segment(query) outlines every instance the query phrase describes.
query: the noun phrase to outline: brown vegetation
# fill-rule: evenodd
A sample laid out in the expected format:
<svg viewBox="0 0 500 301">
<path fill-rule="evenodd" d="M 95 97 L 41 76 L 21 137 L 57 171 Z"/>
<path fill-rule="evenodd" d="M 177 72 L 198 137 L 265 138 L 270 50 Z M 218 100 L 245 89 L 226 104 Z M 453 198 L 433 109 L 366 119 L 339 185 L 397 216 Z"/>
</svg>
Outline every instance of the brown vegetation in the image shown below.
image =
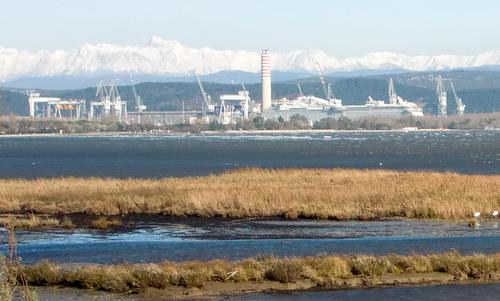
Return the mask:
<svg viewBox="0 0 500 301">
<path fill-rule="evenodd" d="M 29 217 L 24 217 L 8 216 L 0 217 L 0 225 L 6 226 L 10 226 L 14 228 L 25 229 L 46 228 L 55 227 L 59 227 L 59 220 L 54 218 L 47 217 L 40 217 L 32 213 Z"/>
<path fill-rule="evenodd" d="M 453 252 L 436 255 L 421 255 L 401 256 L 397 255 L 379 256 L 326 256 L 282 258 L 262 257 L 234 262 L 218 260 L 206 262 L 185 262 L 181 263 L 165 262 L 158 264 L 138 264 L 69 266 L 58 266 L 46 261 L 30 266 L 18 266 L 12 268 L 21 269 L 29 284 L 37 286 L 61 286 L 129 293 L 137 293 L 149 288 L 165 289 L 171 287 L 200 287 L 215 282 L 237 283 L 270 281 L 285 283 L 295 283 L 301 281 L 308 281 L 314 285 L 329 288 L 345 287 L 346 283 L 353 283 L 358 286 L 365 286 L 369 283 L 376 284 L 384 284 L 384 281 L 394 281 L 398 278 L 379 278 L 390 275 L 400 275 L 404 276 L 421 274 L 446 275 L 440 279 L 453 280 L 500 280 L 500 253 L 490 255 L 478 254 L 463 256 Z M 349 279 L 363 280 L 355 282 L 348 282 Z M 418 276 L 420 280 L 426 277 Z"/>
<path fill-rule="evenodd" d="M 111 219 L 107 217 L 102 216 L 104 217 L 100 217 L 92 222 L 92 226 L 97 229 L 102 230 L 106 230 L 110 228 L 121 226 L 122 224 L 121 220 L 120 220 L 117 218 L 111 218 Z"/>
<path fill-rule="evenodd" d="M 500 176 L 466 175 L 451 173 L 421 172 L 402 172 L 378 170 L 306 169 L 242 169 L 211 176 L 158 179 L 120 179 L 68 178 L 25 180 L 0 180 L 0 213 L 13 213 L 34 212 L 40 214 L 69 214 L 78 213 L 96 215 L 155 214 L 178 216 L 225 217 L 274 217 L 332 219 L 370 219 L 399 217 L 421 219 L 435 218 L 446 219 L 463 219 L 472 217 L 473 212 L 480 211 L 486 214 L 500 208 Z"/>
</svg>

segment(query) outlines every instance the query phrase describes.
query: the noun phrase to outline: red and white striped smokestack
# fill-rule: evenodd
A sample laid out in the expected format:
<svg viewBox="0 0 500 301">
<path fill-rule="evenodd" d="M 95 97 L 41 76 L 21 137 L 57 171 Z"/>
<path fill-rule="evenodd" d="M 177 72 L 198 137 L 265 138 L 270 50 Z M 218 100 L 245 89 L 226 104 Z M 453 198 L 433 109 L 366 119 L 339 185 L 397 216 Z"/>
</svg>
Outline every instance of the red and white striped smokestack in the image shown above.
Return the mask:
<svg viewBox="0 0 500 301">
<path fill-rule="evenodd" d="M 271 108 L 271 59 L 269 50 L 265 49 L 267 50 L 262 50 L 261 59 L 261 75 L 262 97 L 262 112 L 269 111 Z"/>
</svg>

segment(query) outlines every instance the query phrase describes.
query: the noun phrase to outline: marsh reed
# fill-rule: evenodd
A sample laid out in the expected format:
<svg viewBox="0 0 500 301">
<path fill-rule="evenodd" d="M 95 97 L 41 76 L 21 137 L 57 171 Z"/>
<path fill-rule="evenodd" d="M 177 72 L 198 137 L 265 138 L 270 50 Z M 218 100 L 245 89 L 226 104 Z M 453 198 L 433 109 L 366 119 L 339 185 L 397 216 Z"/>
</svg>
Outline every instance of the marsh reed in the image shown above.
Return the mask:
<svg viewBox="0 0 500 301">
<path fill-rule="evenodd" d="M 476 210 L 487 214 L 500 208 L 500 176 L 474 175 L 432 172 L 402 172 L 382 170 L 313 169 L 239 169 L 217 175 L 156 179 L 63 178 L 26 180 L 22 179 L 0 180 L 0 213 L 75 214 L 110 215 L 143 214 L 181 216 L 220 217 L 284 217 L 288 218 L 343 219 L 407 218 L 418 219 L 457 219 L 470 218 Z"/>
</svg>

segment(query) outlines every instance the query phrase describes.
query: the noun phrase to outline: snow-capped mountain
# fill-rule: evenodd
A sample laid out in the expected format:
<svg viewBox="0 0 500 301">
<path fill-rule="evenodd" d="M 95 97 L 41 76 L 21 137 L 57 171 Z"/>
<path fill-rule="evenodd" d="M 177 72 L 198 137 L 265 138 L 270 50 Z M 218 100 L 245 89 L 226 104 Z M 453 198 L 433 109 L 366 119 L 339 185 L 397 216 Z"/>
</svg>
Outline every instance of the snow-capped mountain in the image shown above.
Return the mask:
<svg viewBox="0 0 500 301">
<path fill-rule="evenodd" d="M 0 82 L 27 77 L 39 77 L 72 75 L 91 75 L 133 72 L 141 74 L 162 75 L 183 75 L 192 74 L 196 71 L 201 74 L 210 74 L 222 71 L 232 71 L 259 72 L 260 64 L 260 56 L 258 52 L 247 51 L 217 50 L 206 47 L 199 49 L 187 47 L 176 41 L 153 37 L 148 46 L 141 47 L 123 46 L 108 44 L 86 44 L 77 49 L 69 51 L 58 50 L 54 51 L 43 50 L 35 51 L 26 51 L 9 48 L 0 47 Z M 319 50 L 301 50 L 284 53 L 272 53 L 272 62 L 273 70 L 288 72 L 317 72 L 319 64 L 326 72 L 368 70 L 382 70 L 401 69 L 419 71 L 426 71 L 476 67 L 492 65 L 500 65 L 500 51 L 494 51 L 472 56 L 443 55 L 435 56 L 408 56 L 400 54 L 385 52 L 370 53 L 364 56 L 344 59 L 338 59 Z"/>
</svg>

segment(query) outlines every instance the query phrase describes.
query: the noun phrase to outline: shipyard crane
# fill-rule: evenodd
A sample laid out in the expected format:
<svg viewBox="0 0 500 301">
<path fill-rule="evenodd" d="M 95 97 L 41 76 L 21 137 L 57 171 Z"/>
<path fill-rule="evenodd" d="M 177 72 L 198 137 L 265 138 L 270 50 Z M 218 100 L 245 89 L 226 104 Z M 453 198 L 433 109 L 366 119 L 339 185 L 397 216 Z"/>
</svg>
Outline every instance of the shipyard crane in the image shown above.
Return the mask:
<svg viewBox="0 0 500 301">
<path fill-rule="evenodd" d="M 98 84 L 96 92 L 96 98 L 99 100 L 95 103 L 101 105 L 101 113 L 102 117 L 107 117 L 110 115 L 111 107 L 110 97 L 109 93 L 104 84 L 102 80 L 98 83 Z M 93 118 L 93 113 L 91 115 Z"/>
<path fill-rule="evenodd" d="M 465 110 L 465 105 L 464 105 L 462 100 L 457 94 L 452 81 L 450 79 L 450 84 L 456 103 L 456 111 L 457 115 L 463 115 Z"/>
<path fill-rule="evenodd" d="M 135 104 L 135 108 L 138 114 L 137 113 L 137 118 L 138 124 L 141 124 L 141 111 L 142 113 L 145 109 L 146 111 L 146 107 L 142 102 L 142 101 L 140 97 L 137 93 L 135 87 L 134 81 L 131 73 L 129 71 L 129 76 L 133 93 L 134 94 Z"/>
<path fill-rule="evenodd" d="M 447 93 L 444 86 L 443 81 L 443 79 L 440 74 L 437 79 L 437 86 L 436 93 L 438 100 L 438 115 L 442 116 L 446 116 L 447 114 Z"/>
<path fill-rule="evenodd" d="M 205 92 L 204 88 L 198 74 L 199 73 L 195 73 L 199 87 L 200 91 L 202 95 L 203 100 L 202 107 L 204 109 L 202 109 L 204 117 L 207 115 L 207 110 L 210 111 L 214 111 L 215 108 L 213 104 L 212 103 L 211 97 Z"/>
<path fill-rule="evenodd" d="M 246 95 L 249 102 L 250 103 L 253 105 L 253 102 L 249 96 L 249 92 L 246 88 L 246 87 L 243 82 L 242 80 L 241 83 L 242 88 Z"/>
<path fill-rule="evenodd" d="M 304 95 L 302 91 L 301 87 L 299 83 L 297 83 L 297 86 L 299 91 L 300 97 L 302 97 L 303 99 Z"/>
<path fill-rule="evenodd" d="M 241 81 L 241 85 L 244 92 L 245 98 L 243 105 L 243 116 L 246 121 L 249 117 L 249 108 L 251 100 L 249 96 L 249 93 L 246 88 L 243 82 L 244 81 Z"/>
<path fill-rule="evenodd" d="M 146 110 L 146 106 L 143 103 L 141 97 L 137 94 L 134 81 L 131 73 L 129 73 L 130 80 L 135 101 L 135 107 L 136 111 L 140 113 L 141 112 L 145 110 Z"/>
<path fill-rule="evenodd" d="M 243 90 L 243 91 L 247 92 L 247 90 L 243 82 L 243 81 L 240 82 Z"/>
<path fill-rule="evenodd" d="M 333 94 L 333 91 L 331 83 L 328 83 L 327 90 L 327 100 L 330 100 L 335 98 Z"/>
<path fill-rule="evenodd" d="M 126 102 L 122 101 L 121 97 L 118 90 L 117 83 L 117 79 L 111 81 L 111 84 L 108 91 L 108 95 L 110 100 L 113 111 L 113 115 L 118 118 L 119 121 L 123 120 L 122 119 L 122 115 L 125 115 L 125 120 L 127 119 Z"/>
<path fill-rule="evenodd" d="M 390 78 L 388 85 L 388 96 L 389 104 L 393 104 L 393 105 L 398 103 L 398 97 L 395 90 L 394 83 L 392 78 Z"/>
<path fill-rule="evenodd" d="M 329 100 L 329 96 L 328 91 L 326 84 L 325 78 L 322 71 L 322 67 L 320 63 L 318 61 L 317 64 L 319 69 L 320 77 L 320 81 L 323 88 L 326 99 Z"/>
</svg>

